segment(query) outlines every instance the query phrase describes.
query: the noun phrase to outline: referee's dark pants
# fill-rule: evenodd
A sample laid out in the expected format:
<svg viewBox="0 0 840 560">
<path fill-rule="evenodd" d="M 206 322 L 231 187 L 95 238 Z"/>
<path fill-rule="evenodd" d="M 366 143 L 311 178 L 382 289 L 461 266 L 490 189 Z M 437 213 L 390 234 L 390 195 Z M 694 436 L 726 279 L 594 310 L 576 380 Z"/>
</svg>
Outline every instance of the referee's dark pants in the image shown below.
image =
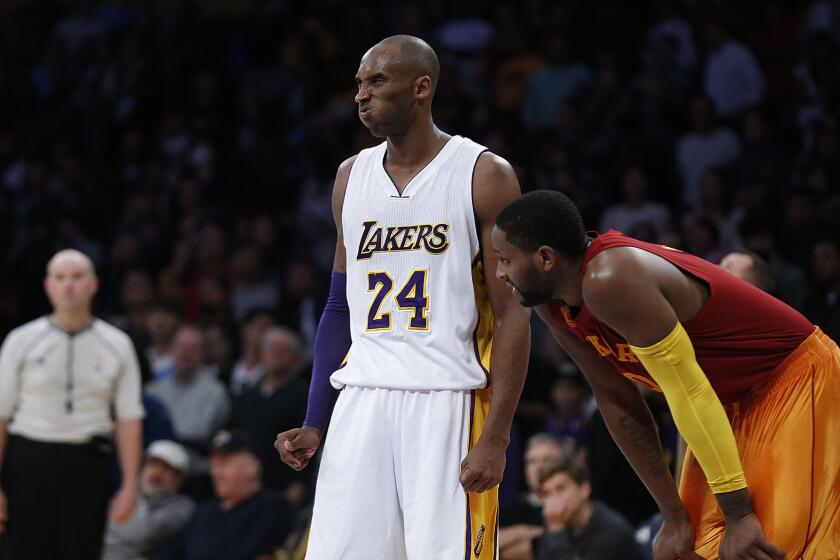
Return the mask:
<svg viewBox="0 0 840 560">
<path fill-rule="evenodd" d="M 0 560 L 98 560 L 101 556 L 109 495 L 110 445 L 107 440 L 97 438 L 89 444 L 71 444 L 39 442 L 18 436 L 9 436 L 2 467 L 0 471 L 2 487 L 7 499 L 8 520 L 5 533 L 0 536 Z"/>
</svg>

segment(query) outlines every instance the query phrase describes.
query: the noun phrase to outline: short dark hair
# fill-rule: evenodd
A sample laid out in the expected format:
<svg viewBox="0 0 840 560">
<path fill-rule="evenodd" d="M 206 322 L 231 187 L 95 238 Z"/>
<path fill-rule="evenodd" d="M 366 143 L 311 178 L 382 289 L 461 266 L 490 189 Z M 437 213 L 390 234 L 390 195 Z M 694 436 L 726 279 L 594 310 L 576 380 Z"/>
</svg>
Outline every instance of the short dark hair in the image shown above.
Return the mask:
<svg viewBox="0 0 840 560">
<path fill-rule="evenodd" d="M 534 251 L 542 245 L 550 246 L 566 258 L 577 258 L 585 252 L 587 245 L 587 237 L 580 212 L 572 200 L 562 193 L 546 190 L 538 190 L 529 193 L 513 201 L 500 212 L 496 220 L 496 226 L 506 233 L 508 242 L 526 251 Z"/>
<path fill-rule="evenodd" d="M 590 481 L 589 471 L 584 462 L 573 457 L 569 457 L 562 460 L 550 463 L 544 468 L 540 474 L 540 486 L 557 474 L 567 474 L 576 484 L 580 485 Z"/>
</svg>

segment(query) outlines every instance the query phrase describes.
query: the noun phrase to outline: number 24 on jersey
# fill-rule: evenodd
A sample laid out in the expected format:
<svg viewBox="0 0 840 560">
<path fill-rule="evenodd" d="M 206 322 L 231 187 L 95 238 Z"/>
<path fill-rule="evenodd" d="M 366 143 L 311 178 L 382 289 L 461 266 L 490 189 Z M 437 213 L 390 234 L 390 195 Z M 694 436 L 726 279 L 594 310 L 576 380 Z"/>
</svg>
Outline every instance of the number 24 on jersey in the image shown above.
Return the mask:
<svg viewBox="0 0 840 560">
<path fill-rule="evenodd" d="M 397 307 L 401 310 L 409 312 L 407 329 L 411 330 L 424 331 L 429 330 L 429 320 L 427 314 L 429 306 L 429 300 L 426 289 L 426 284 L 428 273 L 425 269 L 414 270 L 403 286 L 395 296 Z M 368 272 L 368 293 L 375 293 L 367 318 L 367 331 L 376 331 L 389 330 L 393 327 L 391 313 L 381 312 L 381 306 L 394 289 L 394 280 L 386 271 Z"/>
</svg>

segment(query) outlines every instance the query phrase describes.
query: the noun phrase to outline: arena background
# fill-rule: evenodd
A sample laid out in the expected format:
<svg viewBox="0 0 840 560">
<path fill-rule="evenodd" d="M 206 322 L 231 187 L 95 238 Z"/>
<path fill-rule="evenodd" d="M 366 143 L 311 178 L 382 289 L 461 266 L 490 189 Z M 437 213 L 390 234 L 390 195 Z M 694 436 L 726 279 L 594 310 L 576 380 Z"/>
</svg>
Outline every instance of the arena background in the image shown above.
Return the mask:
<svg viewBox="0 0 840 560">
<path fill-rule="evenodd" d="M 524 191 L 540 188 L 560 190 L 576 200 L 590 229 L 618 228 L 637 237 L 686 250 L 715 262 L 732 249 L 749 248 L 770 262 L 778 295 L 840 341 L 840 122 L 839 2 L 616 1 L 426 2 L 257 1 L 6 1 L 0 4 L 0 329 L 2 333 L 49 310 L 41 285 L 46 260 L 60 248 L 76 247 L 92 257 L 101 280 L 95 312 L 132 334 L 142 357 L 151 343 L 146 319 L 151 307 L 176 307 L 179 321 L 201 326 L 206 336 L 206 363 L 224 382 L 245 351 L 246 320 L 261 311 L 299 332 L 308 350 L 326 294 L 335 240 L 329 197 L 337 165 L 375 141 L 356 118 L 353 76 L 363 51 L 385 36 L 406 32 L 426 39 L 438 52 L 443 70 L 433 109 L 439 128 L 475 139 L 514 164 Z M 530 372 L 517 418 L 502 498 L 511 503 L 523 489 L 523 441 L 545 430 L 571 439 L 591 464 L 594 493 L 640 525 L 655 509 L 612 445 L 572 366 L 535 322 Z M 673 432 L 667 414 L 657 404 L 665 444 L 673 448 Z M 265 470 L 283 469 L 278 459 Z"/>
</svg>

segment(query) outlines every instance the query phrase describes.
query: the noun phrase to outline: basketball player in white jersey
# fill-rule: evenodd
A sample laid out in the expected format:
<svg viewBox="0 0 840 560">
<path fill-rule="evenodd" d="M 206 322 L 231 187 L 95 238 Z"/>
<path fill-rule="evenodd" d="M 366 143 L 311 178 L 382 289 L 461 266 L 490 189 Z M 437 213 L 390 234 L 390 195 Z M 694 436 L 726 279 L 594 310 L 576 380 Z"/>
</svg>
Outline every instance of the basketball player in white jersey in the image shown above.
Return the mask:
<svg viewBox="0 0 840 560">
<path fill-rule="evenodd" d="M 332 199 L 338 237 L 330 297 L 319 325 L 307 417 L 303 427 L 279 434 L 275 444 L 284 462 L 297 470 L 305 467 L 319 446 L 328 421 L 330 427 L 319 471 L 307 560 L 408 560 L 496 559 L 497 499 L 513 415 L 524 382 L 529 348 L 529 316 L 512 293 L 491 273 L 497 268 L 490 237 L 497 212 L 521 193 L 511 165 L 465 137 L 447 135 L 434 125 L 430 109 L 439 74 L 438 58 L 426 42 L 411 36 L 393 36 L 384 40 L 365 53 L 357 73 L 359 117 L 373 135 L 386 141 L 345 161 L 338 170 Z M 341 389 L 332 411 L 335 389 Z"/>
</svg>

